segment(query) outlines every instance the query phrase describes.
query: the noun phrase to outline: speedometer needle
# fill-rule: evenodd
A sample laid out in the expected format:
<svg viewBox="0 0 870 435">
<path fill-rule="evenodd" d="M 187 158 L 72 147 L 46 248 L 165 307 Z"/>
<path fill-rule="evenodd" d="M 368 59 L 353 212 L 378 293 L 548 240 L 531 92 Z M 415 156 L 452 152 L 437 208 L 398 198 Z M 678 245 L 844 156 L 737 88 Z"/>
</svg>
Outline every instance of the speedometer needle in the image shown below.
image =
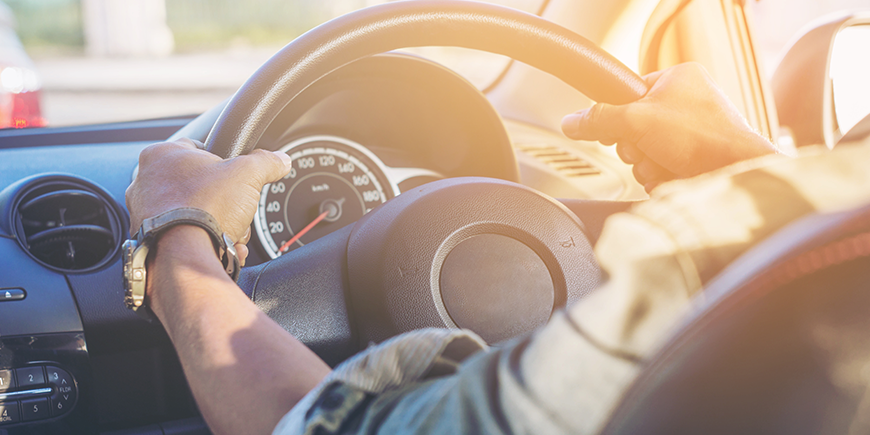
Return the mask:
<svg viewBox="0 0 870 435">
<path fill-rule="evenodd" d="M 280 247 L 279 252 L 283 253 L 295 242 L 310 230 L 322 220 L 328 216 L 331 211 L 328 210 L 323 212 L 316 218 L 310 223 Z"/>
</svg>

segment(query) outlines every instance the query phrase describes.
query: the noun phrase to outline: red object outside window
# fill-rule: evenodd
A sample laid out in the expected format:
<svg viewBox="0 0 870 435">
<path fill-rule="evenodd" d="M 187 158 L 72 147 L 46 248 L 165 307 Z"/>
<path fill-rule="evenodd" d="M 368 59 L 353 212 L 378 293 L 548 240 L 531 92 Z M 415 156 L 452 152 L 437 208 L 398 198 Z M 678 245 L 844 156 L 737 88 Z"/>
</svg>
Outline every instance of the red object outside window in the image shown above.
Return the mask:
<svg viewBox="0 0 870 435">
<path fill-rule="evenodd" d="M 41 91 L 37 90 L 28 92 L 14 93 L 11 95 L 12 99 L 11 115 L 8 121 L 8 127 L 17 128 L 38 127 L 42 127 L 46 125 L 46 121 L 42 116 L 40 103 Z M 4 125 L 7 121 L 3 120 Z"/>
</svg>

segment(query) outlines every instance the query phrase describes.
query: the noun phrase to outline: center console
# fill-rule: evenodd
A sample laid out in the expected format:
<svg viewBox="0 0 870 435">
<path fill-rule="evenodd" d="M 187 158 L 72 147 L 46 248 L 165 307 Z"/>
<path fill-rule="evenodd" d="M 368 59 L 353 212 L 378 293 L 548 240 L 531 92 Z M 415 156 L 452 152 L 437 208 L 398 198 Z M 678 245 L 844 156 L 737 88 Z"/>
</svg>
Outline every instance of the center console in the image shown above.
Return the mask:
<svg viewBox="0 0 870 435">
<path fill-rule="evenodd" d="M 11 434 L 36 428 L 45 433 L 95 433 L 97 429 L 92 419 L 86 418 L 92 411 L 88 405 L 92 401 L 91 392 L 87 387 L 90 383 L 90 374 L 87 351 L 83 333 L 62 333 L 0 338 L 0 434 L 4 430 Z"/>
<path fill-rule="evenodd" d="M 124 307 L 119 247 L 128 225 L 125 211 L 111 195 L 89 180 L 62 174 L 46 174 L 22 179 L 0 190 L 0 279 L 0 435 L 154 434 L 208 434 L 191 394 L 173 348 L 160 323 L 148 323 Z M 0 170 L 0 185 L 5 174 Z"/>
</svg>

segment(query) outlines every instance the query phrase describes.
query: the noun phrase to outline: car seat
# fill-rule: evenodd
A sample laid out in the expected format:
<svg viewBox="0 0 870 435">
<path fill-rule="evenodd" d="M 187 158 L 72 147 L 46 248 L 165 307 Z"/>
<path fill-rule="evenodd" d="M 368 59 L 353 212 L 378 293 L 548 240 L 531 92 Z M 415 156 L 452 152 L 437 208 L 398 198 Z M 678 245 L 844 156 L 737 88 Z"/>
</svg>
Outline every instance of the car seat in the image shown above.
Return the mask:
<svg viewBox="0 0 870 435">
<path fill-rule="evenodd" d="M 692 313 L 645 365 L 612 414 L 603 434 L 789 434 L 870 433 L 870 254 L 870 205 L 841 213 L 809 216 L 793 223 L 746 253 L 710 282 L 696 302 Z"/>
</svg>

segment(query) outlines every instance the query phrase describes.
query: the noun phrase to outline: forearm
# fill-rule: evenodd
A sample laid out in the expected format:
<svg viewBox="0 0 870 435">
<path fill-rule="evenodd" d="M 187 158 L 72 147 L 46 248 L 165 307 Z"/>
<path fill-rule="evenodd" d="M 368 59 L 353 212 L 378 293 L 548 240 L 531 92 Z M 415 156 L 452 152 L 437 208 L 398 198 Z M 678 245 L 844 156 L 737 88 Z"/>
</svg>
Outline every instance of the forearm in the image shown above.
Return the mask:
<svg viewBox="0 0 870 435">
<path fill-rule="evenodd" d="M 207 234 L 200 229 L 189 226 L 180 226 L 170 230 L 161 237 L 156 255 L 149 269 L 149 303 L 167 331 L 177 351 L 192 391 L 209 426 L 215 434 L 270 433 L 282 416 L 331 370 L 321 359 L 269 318 L 250 301 L 228 277 L 217 260 Z"/>
</svg>

